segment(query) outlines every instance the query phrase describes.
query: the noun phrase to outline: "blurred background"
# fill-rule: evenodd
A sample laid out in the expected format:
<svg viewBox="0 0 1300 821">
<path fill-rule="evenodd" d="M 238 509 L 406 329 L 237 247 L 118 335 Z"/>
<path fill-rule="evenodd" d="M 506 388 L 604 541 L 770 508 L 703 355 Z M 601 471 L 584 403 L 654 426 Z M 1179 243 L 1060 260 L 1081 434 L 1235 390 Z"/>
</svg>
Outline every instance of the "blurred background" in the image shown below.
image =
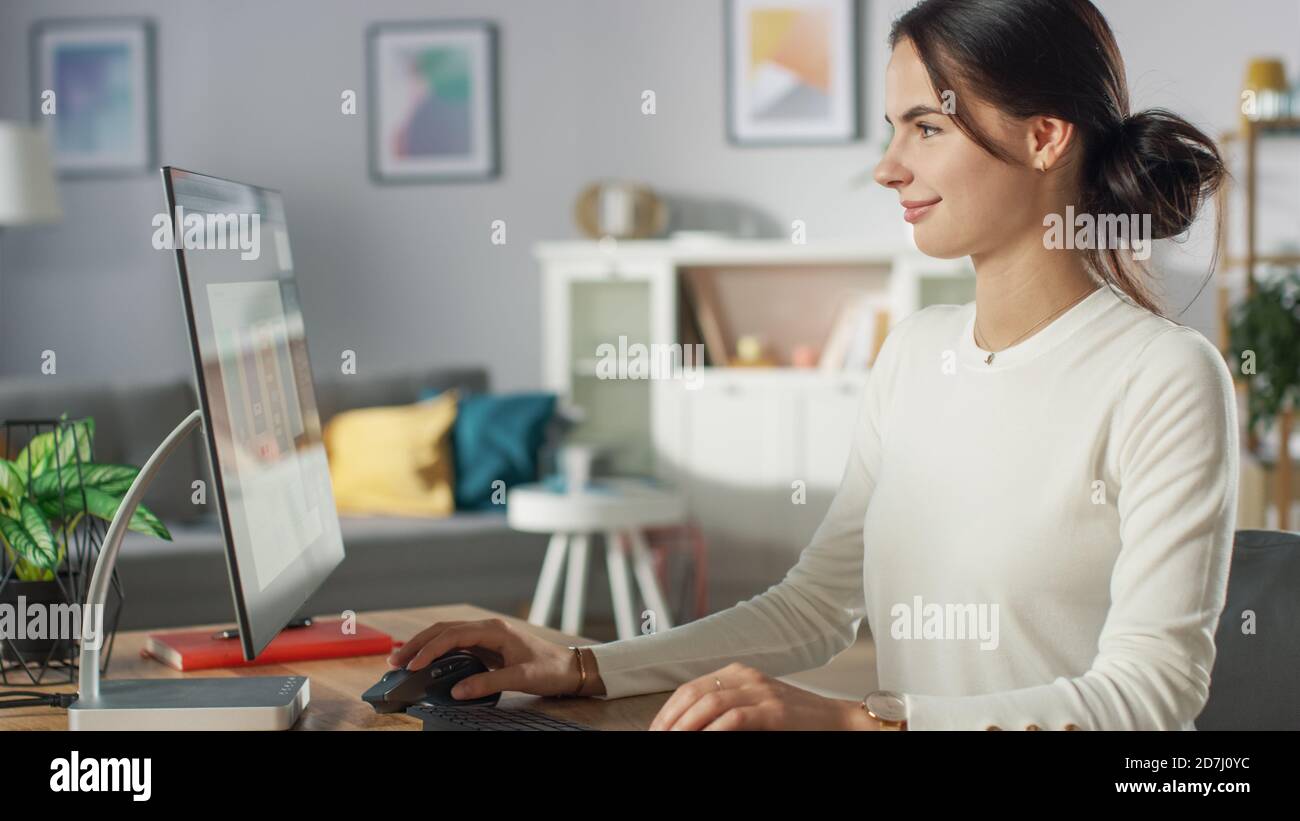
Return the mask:
<svg viewBox="0 0 1300 821">
<path fill-rule="evenodd" d="M 319 612 L 462 601 L 536 617 L 543 556 L 567 533 L 568 581 L 591 594 L 564 602 L 564 619 L 596 639 L 621 633 L 601 546 L 624 544 L 653 571 L 674 622 L 722 609 L 779 581 L 812 535 L 842 474 L 857 397 L 887 328 L 924 305 L 974 299 L 968 262 L 929 260 L 917 254 L 893 194 L 870 179 L 888 136 L 882 101 L 889 23 L 909 1 L 822 2 L 776 10 L 741 0 L 478 0 L 467 2 L 3 0 L 0 12 L 0 182 L 0 417 L 95 416 L 97 459 L 138 464 L 196 402 L 173 254 L 152 245 L 164 199 L 157 168 L 167 164 L 282 191 L 327 445 L 332 421 L 346 413 L 457 399 L 441 476 L 418 511 L 340 501 L 349 560 L 313 603 Z M 1133 108 L 1169 107 L 1221 140 L 1235 179 L 1185 239 L 1158 243 L 1151 261 L 1168 316 L 1207 335 L 1231 358 L 1237 350 L 1300 349 L 1300 338 L 1266 319 L 1286 312 L 1286 293 L 1251 284 L 1286 283 L 1300 266 L 1300 6 L 1293 0 L 1099 0 L 1126 59 Z M 192 487 L 208 470 L 195 436 L 149 500 L 172 529 L 171 543 L 133 534 L 118 566 L 129 595 L 123 626 L 151 627 L 230 618 L 219 530 Z M 1300 453 L 1283 400 L 1300 379 L 1275 369 L 1257 429 L 1244 433 L 1241 527 L 1294 528 L 1295 486 L 1280 441 Z M 612 477 L 632 477 L 664 498 L 634 500 L 615 523 L 576 524 L 574 485 L 622 499 Z M 704 379 L 694 387 L 687 374 L 636 376 L 637 343 L 680 357 L 701 350 Z M 540 517 L 511 522 L 504 493 L 547 478 L 565 485 Z M 1207 284 L 1219 210 L 1226 225 L 1219 269 Z M 633 600 L 650 604 L 646 585 L 633 585 Z M 368 440 L 363 415 L 347 433 Z"/>
</svg>

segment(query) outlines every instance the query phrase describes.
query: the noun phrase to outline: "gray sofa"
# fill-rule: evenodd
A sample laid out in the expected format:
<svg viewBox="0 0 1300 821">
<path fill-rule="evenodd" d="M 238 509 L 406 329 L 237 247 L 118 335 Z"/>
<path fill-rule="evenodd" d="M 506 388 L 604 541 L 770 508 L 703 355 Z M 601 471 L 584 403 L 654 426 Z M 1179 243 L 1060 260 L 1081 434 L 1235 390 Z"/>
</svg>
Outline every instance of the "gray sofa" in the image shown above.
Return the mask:
<svg viewBox="0 0 1300 821">
<path fill-rule="evenodd" d="M 526 613 L 545 550 L 545 535 L 511 532 L 501 512 L 465 512 L 443 519 L 341 516 L 346 558 L 300 612 L 316 615 L 466 601 L 509 614 Z M 117 567 L 126 597 L 119 629 L 153 628 L 234 621 L 223 541 L 210 491 L 205 507 L 191 503 L 193 480 L 204 479 L 211 490 L 205 446 L 196 432 L 173 453 L 146 496 L 145 503 L 166 522 L 175 540 L 167 542 L 131 532 L 125 539 Z M 198 403 L 190 380 L 138 386 L 82 382 L 51 376 L 0 379 L 0 419 L 94 416 L 96 424 L 95 461 L 142 465 L 157 445 Z M 424 390 L 456 387 L 466 392 L 486 392 L 487 375 L 479 368 L 345 377 L 316 382 L 322 424 L 343 409 L 415 402 Z"/>
</svg>

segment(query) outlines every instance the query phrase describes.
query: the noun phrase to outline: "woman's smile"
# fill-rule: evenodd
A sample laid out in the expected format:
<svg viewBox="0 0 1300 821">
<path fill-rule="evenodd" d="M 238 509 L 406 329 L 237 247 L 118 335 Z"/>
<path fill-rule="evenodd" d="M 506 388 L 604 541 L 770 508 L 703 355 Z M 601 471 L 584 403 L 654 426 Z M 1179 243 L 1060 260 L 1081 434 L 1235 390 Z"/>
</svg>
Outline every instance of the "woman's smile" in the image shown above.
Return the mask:
<svg viewBox="0 0 1300 821">
<path fill-rule="evenodd" d="M 900 202 L 904 209 L 904 219 L 909 223 L 915 223 L 934 208 L 943 198 L 935 198 L 931 200 L 907 200 Z"/>
</svg>

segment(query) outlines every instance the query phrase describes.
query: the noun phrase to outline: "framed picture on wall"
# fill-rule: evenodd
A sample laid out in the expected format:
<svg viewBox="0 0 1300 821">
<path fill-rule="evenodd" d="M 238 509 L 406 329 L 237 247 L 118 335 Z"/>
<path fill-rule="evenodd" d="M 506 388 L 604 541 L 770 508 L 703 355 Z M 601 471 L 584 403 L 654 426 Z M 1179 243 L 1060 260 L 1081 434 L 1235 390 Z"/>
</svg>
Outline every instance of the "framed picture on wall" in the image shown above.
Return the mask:
<svg viewBox="0 0 1300 821">
<path fill-rule="evenodd" d="M 155 126 L 154 29 L 151 20 L 124 17 L 120 19 L 67 19 L 38 21 L 31 29 L 32 116 L 35 123 L 47 130 L 55 167 L 61 176 L 87 176 L 149 173 L 155 170 Z"/>
<path fill-rule="evenodd" d="M 727 125 L 728 141 L 738 145 L 791 145 L 848 142 L 861 137 L 859 94 L 861 65 L 857 0 L 725 0 Z"/>
<path fill-rule="evenodd" d="M 368 31 L 367 56 L 369 84 L 368 101 L 370 172 L 376 182 L 429 182 L 485 179 L 498 175 L 498 134 L 496 28 L 488 21 L 440 21 L 374 24 Z"/>
</svg>

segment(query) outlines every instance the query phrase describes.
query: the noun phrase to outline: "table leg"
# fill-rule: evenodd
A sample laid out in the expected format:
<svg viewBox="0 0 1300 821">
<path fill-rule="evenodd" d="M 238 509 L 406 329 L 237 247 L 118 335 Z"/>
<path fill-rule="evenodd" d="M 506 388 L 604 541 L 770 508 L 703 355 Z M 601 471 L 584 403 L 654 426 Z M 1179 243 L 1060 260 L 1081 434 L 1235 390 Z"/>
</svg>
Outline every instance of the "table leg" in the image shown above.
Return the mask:
<svg viewBox="0 0 1300 821">
<path fill-rule="evenodd" d="M 548 624 L 560 582 L 560 575 L 567 548 L 567 534 L 558 532 L 551 535 L 539 578 L 528 620 L 532 624 L 543 626 Z"/>
<path fill-rule="evenodd" d="M 619 640 L 637 636 L 636 623 L 636 615 L 631 595 L 626 558 L 620 532 L 610 531 L 605 534 L 607 567 L 609 577 L 612 601 Z"/>
<path fill-rule="evenodd" d="M 584 533 L 572 534 L 569 550 L 561 630 L 572 635 L 579 635 L 582 627 L 584 605 L 588 551 L 588 535 Z"/>
<path fill-rule="evenodd" d="M 654 613 L 656 631 L 672 629 L 672 616 L 661 591 L 654 570 L 649 551 L 642 533 L 637 529 L 631 529 L 627 532 L 631 546 L 634 570 L 643 599 Z"/>
</svg>

